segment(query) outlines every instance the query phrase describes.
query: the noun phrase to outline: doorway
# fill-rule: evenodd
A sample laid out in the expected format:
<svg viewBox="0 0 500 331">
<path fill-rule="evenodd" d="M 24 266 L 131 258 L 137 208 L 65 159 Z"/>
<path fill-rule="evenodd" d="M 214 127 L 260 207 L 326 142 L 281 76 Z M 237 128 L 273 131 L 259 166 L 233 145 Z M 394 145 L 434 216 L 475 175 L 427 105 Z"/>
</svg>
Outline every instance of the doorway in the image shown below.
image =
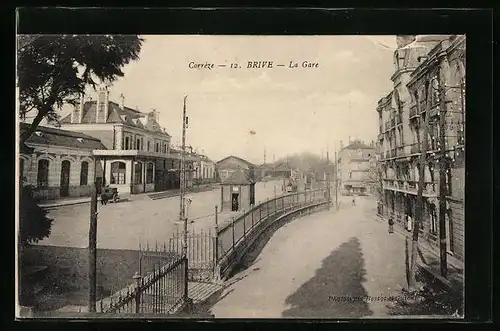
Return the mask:
<svg viewBox="0 0 500 331">
<path fill-rule="evenodd" d="M 67 160 L 63 160 L 61 166 L 61 174 L 60 195 L 61 197 L 65 197 L 69 196 L 69 189 L 70 169 L 70 162 Z"/>
<path fill-rule="evenodd" d="M 238 211 L 239 209 L 239 193 L 232 193 L 232 198 L 231 211 Z"/>
</svg>

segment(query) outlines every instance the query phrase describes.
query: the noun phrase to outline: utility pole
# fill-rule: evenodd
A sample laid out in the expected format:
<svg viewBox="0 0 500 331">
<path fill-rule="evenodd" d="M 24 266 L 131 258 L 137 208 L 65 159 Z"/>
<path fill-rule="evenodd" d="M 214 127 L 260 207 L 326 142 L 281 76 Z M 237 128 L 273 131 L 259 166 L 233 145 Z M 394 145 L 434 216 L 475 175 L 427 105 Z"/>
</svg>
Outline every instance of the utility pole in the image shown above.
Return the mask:
<svg viewBox="0 0 500 331">
<path fill-rule="evenodd" d="M 420 127 L 417 131 L 417 138 L 420 150 L 419 183 L 417 193 L 417 203 L 416 208 L 415 223 L 412 229 L 413 233 L 411 252 L 409 287 L 410 289 L 414 288 L 416 281 L 415 276 L 418 245 L 418 240 L 421 222 L 423 222 L 423 212 L 424 206 L 423 191 L 425 183 L 425 167 L 427 159 L 428 142 L 427 138 L 430 115 L 430 103 L 432 92 L 432 85 L 430 82 L 426 92 L 425 117 L 423 131 L 423 138 L 420 137 Z M 420 116 L 421 116 L 420 101 L 417 105 Z"/>
<path fill-rule="evenodd" d="M 335 157 L 334 161 L 335 167 L 334 165 L 335 185 L 335 198 L 336 210 L 338 210 L 338 166 L 337 155 L 337 151 L 335 147 Z"/>
<path fill-rule="evenodd" d="M 330 173 L 329 169 L 330 169 L 329 150 L 328 146 L 327 148 L 326 156 L 327 162 L 326 172 L 327 186 L 327 190 L 328 206 L 328 210 L 330 210 L 331 206 L 331 190 Z"/>
<path fill-rule="evenodd" d="M 88 312 L 96 312 L 96 293 L 97 283 L 96 285 L 97 278 L 96 274 L 97 264 L 97 195 L 96 184 L 94 183 L 91 187 L 90 219 L 89 236 L 88 260 L 89 266 L 88 281 L 89 279 L 88 298 Z"/>
<path fill-rule="evenodd" d="M 447 276 L 447 258 L 446 225 L 445 216 L 446 218 L 446 197 L 447 193 L 446 178 L 447 163 L 446 154 L 445 115 L 446 117 L 446 93 L 444 83 L 444 81 L 438 80 L 439 96 L 439 106 L 438 110 L 439 120 L 439 172 L 439 227 L 440 249 L 440 268 L 441 274 L 445 279 Z"/>
<path fill-rule="evenodd" d="M 185 186 L 186 188 L 185 175 L 186 170 L 185 167 L 185 159 L 186 137 L 186 126 L 187 122 L 186 111 L 186 103 L 187 95 L 184 98 L 183 112 L 182 129 L 182 140 L 181 153 L 180 176 L 180 206 L 179 221 L 184 223 L 184 228 L 183 239 L 184 239 L 182 252 L 185 257 L 187 256 L 187 219 L 185 216 Z"/>
</svg>

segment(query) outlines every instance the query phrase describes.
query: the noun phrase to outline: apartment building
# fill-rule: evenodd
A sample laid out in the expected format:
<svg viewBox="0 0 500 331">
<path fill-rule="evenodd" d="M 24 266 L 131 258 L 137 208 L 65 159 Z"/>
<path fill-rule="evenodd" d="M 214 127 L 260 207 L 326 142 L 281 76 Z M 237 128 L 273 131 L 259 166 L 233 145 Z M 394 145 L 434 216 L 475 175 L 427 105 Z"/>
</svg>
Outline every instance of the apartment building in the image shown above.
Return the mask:
<svg viewBox="0 0 500 331">
<path fill-rule="evenodd" d="M 345 147 L 341 147 L 337 157 L 337 178 L 339 183 L 339 187 L 343 195 L 365 195 L 371 192 L 373 178 L 370 175 L 371 169 L 375 168 L 374 162 L 376 149 L 373 142 L 368 145 L 359 140 L 356 139 L 348 142 L 350 143 Z"/>
<path fill-rule="evenodd" d="M 425 148 L 426 157 L 424 166 L 423 191 L 424 206 L 423 221 L 420 225 L 421 238 L 437 249 L 439 245 L 439 188 L 445 188 L 446 204 L 446 236 L 448 252 L 459 259 L 463 259 L 464 251 L 464 201 L 465 164 L 464 151 L 465 135 L 465 36 L 453 36 L 410 36 L 398 37 L 398 48 L 394 54 L 395 72 L 391 78 L 395 88 L 378 102 L 379 130 L 378 141 L 380 149 L 379 164 L 383 182 L 383 191 L 382 206 L 379 210 L 385 217 L 391 217 L 403 227 L 405 215 L 415 218 L 421 154 Z M 441 186 L 439 173 L 440 167 L 446 167 L 445 183 Z M 440 136 L 444 134 L 445 144 L 441 147 Z M 444 126 L 440 126 L 440 117 L 444 118 Z"/>
</svg>

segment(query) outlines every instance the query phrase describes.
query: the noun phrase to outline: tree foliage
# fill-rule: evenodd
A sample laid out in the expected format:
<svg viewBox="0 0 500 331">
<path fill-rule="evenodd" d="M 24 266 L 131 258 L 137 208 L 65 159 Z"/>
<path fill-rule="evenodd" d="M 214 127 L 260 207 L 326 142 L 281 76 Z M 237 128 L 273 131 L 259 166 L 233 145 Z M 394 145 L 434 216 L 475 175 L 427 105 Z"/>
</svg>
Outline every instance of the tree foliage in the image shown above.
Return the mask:
<svg viewBox="0 0 500 331">
<path fill-rule="evenodd" d="M 49 212 L 38 206 L 37 202 L 33 194 L 33 187 L 25 185 L 20 188 L 19 205 L 19 238 L 20 244 L 24 246 L 31 243 L 35 243 L 50 235 L 51 227 L 53 220 L 47 216 Z"/>
<path fill-rule="evenodd" d="M 36 111 L 37 114 L 29 130 L 25 132 L 21 138 L 22 144 L 32 134 L 43 118 L 53 121 L 59 118 L 56 109 L 62 107 L 64 103 L 75 104 L 88 85 L 95 88 L 99 82 L 110 83 L 124 75 L 122 68 L 131 61 L 138 59 L 143 39 L 136 35 L 100 35 L 96 36 L 84 35 L 19 35 L 18 41 L 17 84 L 19 89 L 20 109 L 20 117 L 31 111 Z"/>
</svg>

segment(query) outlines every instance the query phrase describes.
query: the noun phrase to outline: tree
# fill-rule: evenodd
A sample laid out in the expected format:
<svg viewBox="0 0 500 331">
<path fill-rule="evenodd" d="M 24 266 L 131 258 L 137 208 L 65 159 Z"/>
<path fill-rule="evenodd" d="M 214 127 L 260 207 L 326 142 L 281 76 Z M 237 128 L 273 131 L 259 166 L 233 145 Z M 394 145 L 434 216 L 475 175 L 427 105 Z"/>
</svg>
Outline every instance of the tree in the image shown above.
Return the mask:
<svg viewBox="0 0 500 331">
<path fill-rule="evenodd" d="M 122 68 L 131 61 L 138 59 L 143 39 L 136 35 L 102 35 L 98 36 L 82 35 L 19 35 L 18 43 L 17 85 L 19 89 L 20 113 L 22 119 L 29 111 L 36 111 L 37 113 L 29 129 L 22 134 L 20 142 L 23 148 L 25 142 L 36 129 L 40 122 L 45 118 L 50 121 L 57 121 L 59 117 L 56 110 L 66 103 L 75 105 L 81 94 L 89 84 L 95 89 L 98 81 L 109 83 L 124 75 Z"/>
<path fill-rule="evenodd" d="M 33 243 L 35 243 L 50 235 L 50 231 L 53 220 L 47 216 L 48 212 L 42 208 L 38 206 L 37 202 L 33 194 L 33 190 L 31 186 L 24 185 L 20 188 L 19 225 L 19 243 L 23 246 Z"/>
</svg>

